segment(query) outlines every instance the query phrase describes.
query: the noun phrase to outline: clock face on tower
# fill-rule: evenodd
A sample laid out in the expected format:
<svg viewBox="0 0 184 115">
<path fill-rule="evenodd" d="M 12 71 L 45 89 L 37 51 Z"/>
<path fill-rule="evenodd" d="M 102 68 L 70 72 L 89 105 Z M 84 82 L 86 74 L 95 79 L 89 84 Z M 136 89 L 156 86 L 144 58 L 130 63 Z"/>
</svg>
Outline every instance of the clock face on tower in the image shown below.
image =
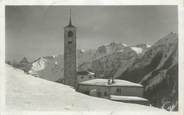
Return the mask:
<svg viewBox="0 0 184 115">
<path fill-rule="evenodd" d="M 71 31 L 68 32 L 68 37 L 72 37 L 73 36 L 73 32 Z"/>
</svg>

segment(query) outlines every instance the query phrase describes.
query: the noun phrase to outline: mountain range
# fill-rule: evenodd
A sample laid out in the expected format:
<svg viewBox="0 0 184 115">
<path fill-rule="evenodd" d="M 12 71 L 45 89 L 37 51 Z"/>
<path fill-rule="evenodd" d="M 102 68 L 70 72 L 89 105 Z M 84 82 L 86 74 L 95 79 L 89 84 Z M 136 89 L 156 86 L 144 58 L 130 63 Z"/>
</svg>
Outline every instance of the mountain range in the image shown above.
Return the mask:
<svg viewBox="0 0 184 115">
<path fill-rule="evenodd" d="M 158 107 L 163 108 L 169 110 L 177 110 L 178 106 L 178 35 L 172 32 L 162 38 L 151 46 L 147 44 L 140 44 L 132 46 L 127 45 L 122 43 L 117 43 L 113 42 L 99 47 L 95 49 L 86 50 L 80 49 L 77 50 L 77 71 L 87 70 L 95 73 L 98 78 L 108 78 L 113 77 L 118 79 L 122 79 L 134 82 L 143 84 L 144 88 L 144 97 L 149 99 L 152 105 Z M 64 65 L 64 55 L 57 55 L 55 56 L 49 56 L 41 57 L 32 62 L 28 62 L 23 59 L 24 64 L 23 67 L 27 64 L 30 65 L 26 68 L 25 72 L 44 79 L 52 81 L 60 81 L 63 79 Z"/>
</svg>

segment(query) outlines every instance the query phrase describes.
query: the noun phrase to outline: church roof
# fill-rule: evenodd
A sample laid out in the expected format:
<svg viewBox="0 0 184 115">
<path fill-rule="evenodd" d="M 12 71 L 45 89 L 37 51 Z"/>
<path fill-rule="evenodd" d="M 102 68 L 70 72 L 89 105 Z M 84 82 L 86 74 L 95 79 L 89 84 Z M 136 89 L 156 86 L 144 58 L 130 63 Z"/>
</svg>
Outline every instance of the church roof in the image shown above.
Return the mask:
<svg viewBox="0 0 184 115">
<path fill-rule="evenodd" d="M 102 86 L 130 86 L 143 87 L 141 84 L 136 83 L 124 80 L 116 79 L 114 79 L 114 83 L 109 85 L 108 83 L 108 79 L 93 79 L 91 80 L 85 81 L 78 83 L 82 85 L 87 85 Z"/>
<path fill-rule="evenodd" d="M 65 27 L 76 27 L 72 25 L 71 13 L 71 9 L 70 8 L 70 13 L 69 20 L 69 24 Z"/>
</svg>

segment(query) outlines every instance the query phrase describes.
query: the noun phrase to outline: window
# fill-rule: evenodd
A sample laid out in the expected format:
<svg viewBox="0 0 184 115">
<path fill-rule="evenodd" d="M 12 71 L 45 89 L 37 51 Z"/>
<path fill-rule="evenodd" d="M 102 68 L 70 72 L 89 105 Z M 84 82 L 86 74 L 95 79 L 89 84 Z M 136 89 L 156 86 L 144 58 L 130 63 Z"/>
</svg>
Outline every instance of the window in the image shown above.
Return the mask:
<svg viewBox="0 0 184 115">
<path fill-rule="evenodd" d="M 68 41 L 68 44 L 72 44 L 72 41 Z"/>
<path fill-rule="evenodd" d="M 107 96 L 107 92 L 104 92 L 104 96 Z"/>
<path fill-rule="evenodd" d="M 84 93 L 88 95 L 89 95 L 89 91 L 85 91 Z"/>
<path fill-rule="evenodd" d="M 68 32 L 68 37 L 72 37 L 73 36 L 73 32 L 71 31 Z"/>
<path fill-rule="evenodd" d="M 85 78 L 83 77 L 85 76 L 81 76 L 81 79 Z"/>
<path fill-rule="evenodd" d="M 117 88 L 116 91 L 117 93 L 121 93 L 121 89 L 119 88 Z"/>
<path fill-rule="evenodd" d="M 97 96 L 100 97 L 101 97 L 101 92 L 97 92 Z"/>
</svg>

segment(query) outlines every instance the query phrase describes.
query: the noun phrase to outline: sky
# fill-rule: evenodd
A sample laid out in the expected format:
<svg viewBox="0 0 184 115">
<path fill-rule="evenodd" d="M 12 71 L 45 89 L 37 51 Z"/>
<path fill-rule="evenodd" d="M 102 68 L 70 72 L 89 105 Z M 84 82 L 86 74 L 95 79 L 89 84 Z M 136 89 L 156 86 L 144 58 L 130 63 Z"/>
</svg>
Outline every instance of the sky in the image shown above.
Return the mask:
<svg viewBox="0 0 184 115">
<path fill-rule="evenodd" d="M 18 61 L 25 57 L 32 61 L 42 56 L 47 56 L 54 55 L 63 54 L 64 50 L 64 46 L 63 42 L 64 38 L 64 26 L 68 25 L 69 21 L 69 10 L 71 7 L 72 15 L 72 22 L 77 28 L 77 48 L 86 50 L 89 49 L 94 49 L 102 45 L 107 44 L 112 42 L 123 43 L 130 45 L 135 45 L 143 43 L 149 44 L 151 45 L 166 35 L 171 32 L 178 32 L 178 21 L 177 6 L 165 6 L 162 5 L 158 6 L 6 6 L 5 15 L 6 27 L 5 31 L 6 35 L 5 40 L 5 44 L 6 60 L 14 61 Z"/>
</svg>

